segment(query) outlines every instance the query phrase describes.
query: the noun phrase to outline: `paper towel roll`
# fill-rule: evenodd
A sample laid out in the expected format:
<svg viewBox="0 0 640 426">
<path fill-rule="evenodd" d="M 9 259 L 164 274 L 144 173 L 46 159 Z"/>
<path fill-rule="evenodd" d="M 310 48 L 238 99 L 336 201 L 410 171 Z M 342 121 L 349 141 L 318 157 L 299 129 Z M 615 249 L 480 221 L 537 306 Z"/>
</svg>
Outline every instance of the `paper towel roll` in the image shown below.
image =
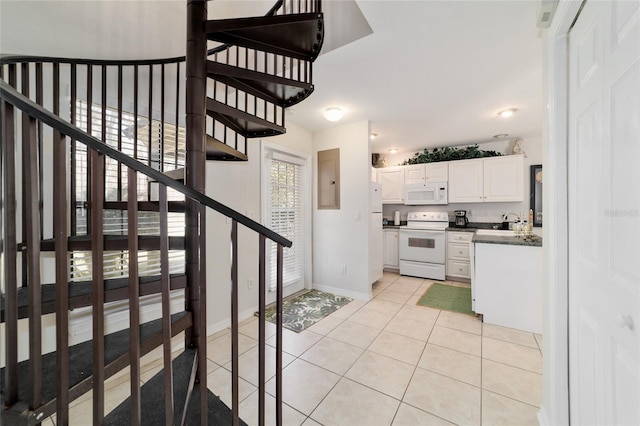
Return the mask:
<svg viewBox="0 0 640 426">
<path fill-rule="evenodd" d="M 399 211 L 395 211 L 394 218 L 394 225 L 400 225 L 400 213 Z"/>
</svg>

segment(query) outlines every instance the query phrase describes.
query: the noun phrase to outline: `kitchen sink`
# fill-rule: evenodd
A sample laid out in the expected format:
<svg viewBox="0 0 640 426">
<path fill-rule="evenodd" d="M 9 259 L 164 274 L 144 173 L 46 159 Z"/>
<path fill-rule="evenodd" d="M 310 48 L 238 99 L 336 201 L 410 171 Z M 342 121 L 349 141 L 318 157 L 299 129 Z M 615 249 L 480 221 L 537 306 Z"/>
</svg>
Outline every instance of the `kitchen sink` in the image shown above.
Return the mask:
<svg viewBox="0 0 640 426">
<path fill-rule="evenodd" d="M 488 236 L 515 236 L 515 234 L 513 230 L 509 230 L 489 229 L 479 229 L 476 231 L 476 235 L 481 236 L 483 235 Z"/>
</svg>

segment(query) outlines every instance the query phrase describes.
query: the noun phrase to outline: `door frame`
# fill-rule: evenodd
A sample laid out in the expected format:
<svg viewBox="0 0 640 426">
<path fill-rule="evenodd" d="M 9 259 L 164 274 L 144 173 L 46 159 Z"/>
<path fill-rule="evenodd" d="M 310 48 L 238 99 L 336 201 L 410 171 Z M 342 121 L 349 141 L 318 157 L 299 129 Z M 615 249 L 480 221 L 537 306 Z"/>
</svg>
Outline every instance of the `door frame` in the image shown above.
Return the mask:
<svg viewBox="0 0 640 426">
<path fill-rule="evenodd" d="M 312 288 L 312 178 L 312 159 L 311 155 L 276 143 L 261 140 L 260 149 L 260 177 L 261 183 L 260 188 L 261 198 L 260 202 L 261 214 L 261 221 L 263 225 L 269 227 L 269 223 L 265 223 L 268 216 L 267 208 L 269 189 L 269 183 L 266 175 L 267 171 L 265 167 L 267 161 L 270 154 L 276 151 L 302 159 L 305 163 L 303 172 L 305 182 L 304 193 L 305 225 L 304 223 L 305 246 L 303 282 L 303 289 L 308 290 Z M 267 287 L 267 303 L 271 303 L 275 300 L 276 294 Z"/>
<path fill-rule="evenodd" d="M 570 424 L 569 389 L 569 324 L 568 320 L 569 306 L 568 254 L 568 130 L 568 38 L 570 30 L 581 9 L 583 0 L 569 0 L 559 2 L 551 27 L 545 33 L 544 81 L 547 119 L 543 132 L 543 159 L 545 179 L 554 185 L 547 185 L 543 194 L 543 203 L 546 207 L 543 230 L 544 250 L 544 285 L 543 366 L 543 397 L 538 417 L 540 425 Z"/>
</svg>

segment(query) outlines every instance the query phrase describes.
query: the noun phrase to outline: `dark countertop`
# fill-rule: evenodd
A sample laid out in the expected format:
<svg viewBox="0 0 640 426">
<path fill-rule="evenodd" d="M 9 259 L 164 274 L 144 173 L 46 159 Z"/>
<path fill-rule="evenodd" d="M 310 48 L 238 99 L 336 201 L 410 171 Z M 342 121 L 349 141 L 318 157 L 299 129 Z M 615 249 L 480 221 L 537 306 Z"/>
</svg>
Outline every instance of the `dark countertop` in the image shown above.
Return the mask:
<svg viewBox="0 0 640 426">
<path fill-rule="evenodd" d="M 475 235 L 472 240 L 472 242 L 477 243 L 497 244 L 510 245 L 528 246 L 535 247 L 542 247 L 542 238 L 536 235 L 523 236 L 511 236 Z"/>
<path fill-rule="evenodd" d="M 468 223 L 466 227 L 456 227 L 454 222 L 450 222 L 449 227 L 444 230 L 449 231 L 470 232 L 474 232 L 478 229 L 495 229 L 494 226 L 497 226 L 499 230 L 502 224 L 500 223 L 470 222 Z"/>
<path fill-rule="evenodd" d="M 524 237 L 512 235 L 474 235 L 472 242 L 480 243 L 495 244 L 514 245 L 540 247 L 542 246 L 542 238 L 536 235 L 532 235 Z M 494 226 L 498 225 L 497 229 L 501 229 L 501 223 L 493 223 L 471 222 L 464 228 L 455 227 L 453 221 L 445 231 L 464 232 L 474 232 L 479 229 L 495 229 Z"/>
<path fill-rule="evenodd" d="M 386 225 L 383 224 L 383 229 L 398 229 L 402 226 L 406 226 L 407 225 L 407 221 L 400 221 L 400 225 L 393 225 L 393 221 L 390 221 L 390 223 Z"/>
</svg>

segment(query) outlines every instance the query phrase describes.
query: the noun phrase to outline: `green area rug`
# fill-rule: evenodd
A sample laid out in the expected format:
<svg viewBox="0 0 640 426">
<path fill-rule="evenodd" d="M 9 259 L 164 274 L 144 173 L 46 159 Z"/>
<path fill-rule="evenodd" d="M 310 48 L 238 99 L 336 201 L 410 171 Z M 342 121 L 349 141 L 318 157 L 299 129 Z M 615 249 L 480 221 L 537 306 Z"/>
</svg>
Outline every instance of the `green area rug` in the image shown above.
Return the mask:
<svg viewBox="0 0 640 426">
<path fill-rule="evenodd" d="M 310 291 L 283 302 L 283 327 L 296 332 L 300 332 L 353 300 L 347 297 L 339 296 L 316 290 L 310 290 Z M 266 320 L 276 323 L 276 311 L 275 306 L 266 309 L 265 314 Z"/>
<path fill-rule="evenodd" d="M 433 284 L 422 296 L 417 303 L 417 305 L 438 309 L 452 311 L 467 314 L 474 314 L 471 308 L 471 289 L 440 284 Z"/>
</svg>

